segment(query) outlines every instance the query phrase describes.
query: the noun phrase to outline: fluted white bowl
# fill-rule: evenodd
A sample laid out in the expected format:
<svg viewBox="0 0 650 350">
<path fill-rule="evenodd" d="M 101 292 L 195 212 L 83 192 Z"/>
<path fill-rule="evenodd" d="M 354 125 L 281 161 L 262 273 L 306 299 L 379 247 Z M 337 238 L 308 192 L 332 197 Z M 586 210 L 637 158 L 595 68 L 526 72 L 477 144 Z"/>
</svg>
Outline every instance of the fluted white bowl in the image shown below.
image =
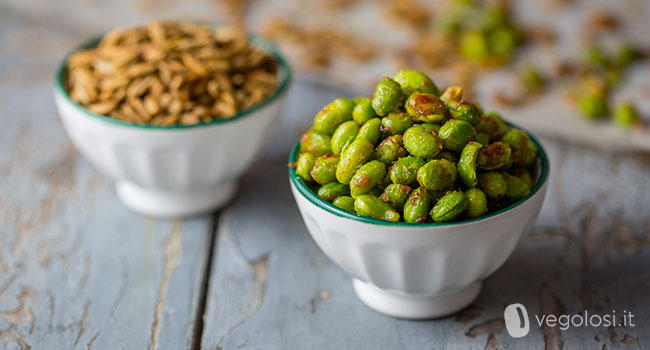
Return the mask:
<svg viewBox="0 0 650 350">
<path fill-rule="evenodd" d="M 247 168 L 258 153 L 268 131 L 278 116 L 285 98 L 291 75 L 288 63 L 275 46 L 258 36 L 251 36 L 251 43 L 273 55 L 278 66 L 278 86 L 275 92 L 260 104 L 225 119 L 216 119 L 210 122 L 186 126 L 164 126 L 142 125 L 125 122 L 91 112 L 72 100 L 64 88 L 65 58 L 61 64 L 55 78 L 54 95 L 57 108 L 65 129 L 74 144 L 86 158 L 108 177 L 116 181 L 117 194 L 126 206 L 145 215 L 164 217 L 192 215 L 217 209 L 231 198 L 236 191 L 238 178 Z M 95 39 L 80 48 L 96 47 L 100 39 Z"/>
<path fill-rule="evenodd" d="M 520 238 L 532 229 L 543 203 L 547 187 L 549 166 L 546 154 L 540 143 L 531 136 L 539 150 L 533 189 L 526 197 L 507 207 L 483 217 L 451 223 L 408 224 L 403 222 L 395 223 L 360 216 L 338 208 L 320 198 L 297 177 L 293 168 L 289 169 L 291 189 L 307 228 L 314 240 L 324 253 L 352 277 L 354 290 L 360 299 L 371 308 L 388 315 L 411 319 L 424 319 L 440 317 L 454 313 L 469 305 L 479 294 L 482 281 L 498 269 L 512 253 Z M 291 163 L 296 162 L 299 144 L 294 148 L 290 158 Z"/>
</svg>

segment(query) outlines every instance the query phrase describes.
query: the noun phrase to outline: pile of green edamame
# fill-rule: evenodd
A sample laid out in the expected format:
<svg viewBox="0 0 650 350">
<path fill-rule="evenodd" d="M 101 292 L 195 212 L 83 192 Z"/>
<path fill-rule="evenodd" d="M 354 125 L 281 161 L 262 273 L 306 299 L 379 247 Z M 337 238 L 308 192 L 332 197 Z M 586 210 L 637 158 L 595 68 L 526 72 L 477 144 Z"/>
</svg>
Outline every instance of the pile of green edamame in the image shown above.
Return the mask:
<svg viewBox="0 0 650 350">
<path fill-rule="evenodd" d="M 525 131 L 509 127 L 496 113 L 484 114 L 478 106 L 464 100 L 462 87 L 453 86 L 440 93 L 433 81 L 426 75 L 416 70 L 402 70 L 392 79 L 386 77 L 377 85 L 373 98 L 360 97 L 353 99 L 339 98 L 327 105 L 316 115 L 312 129 L 301 137 L 299 157 L 294 165 L 297 175 L 324 200 L 339 208 L 367 217 L 395 222 L 402 221 L 409 223 L 446 222 L 478 217 L 502 208 L 526 196 L 533 186 L 531 168 L 537 157 L 537 149 Z"/>
</svg>

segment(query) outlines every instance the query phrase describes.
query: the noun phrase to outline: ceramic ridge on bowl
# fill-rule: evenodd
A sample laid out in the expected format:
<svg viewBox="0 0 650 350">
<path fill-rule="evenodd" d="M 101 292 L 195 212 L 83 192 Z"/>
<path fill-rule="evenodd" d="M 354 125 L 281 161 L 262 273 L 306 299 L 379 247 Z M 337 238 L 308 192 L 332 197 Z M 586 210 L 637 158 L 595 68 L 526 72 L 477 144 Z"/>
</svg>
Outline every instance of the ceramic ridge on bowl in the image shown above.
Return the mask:
<svg viewBox="0 0 650 350">
<path fill-rule="evenodd" d="M 291 190 L 308 231 L 321 250 L 353 278 L 353 287 L 357 295 L 367 306 L 382 313 L 401 318 L 416 319 L 427 319 L 445 316 L 456 312 L 469 305 L 479 294 L 483 280 L 496 271 L 512 253 L 521 237 L 532 229 L 542 206 L 548 185 L 549 164 L 544 150 L 539 142 L 531 136 L 539 151 L 535 172 L 536 184 L 529 195 L 506 208 L 482 217 L 457 222 L 413 224 L 401 222 L 395 223 L 361 216 L 342 210 L 319 198 L 296 176 L 294 168 L 289 170 Z M 289 162 L 295 162 L 299 146 L 295 146 Z"/>
<path fill-rule="evenodd" d="M 526 130 L 508 122 L 507 123 L 509 127 L 526 131 L 538 150 L 538 158 L 537 165 L 539 169 L 537 178 L 535 184 L 528 195 L 502 209 L 493 212 L 480 217 L 451 222 L 433 223 L 418 223 L 392 222 L 359 215 L 339 208 L 317 196 L 295 173 L 295 168 L 289 166 L 289 176 L 291 181 L 306 198 L 315 204 L 339 216 L 360 221 L 371 224 L 390 226 L 421 227 L 438 227 L 443 226 L 460 225 L 480 221 L 495 216 L 499 215 L 519 205 L 535 195 L 546 181 L 549 173 L 550 168 L 547 156 L 540 142 Z M 299 140 L 291 151 L 289 163 L 296 163 L 300 146 Z"/>
<path fill-rule="evenodd" d="M 227 118 L 216 118 L 211 121 L 192 125 L 158 126 L 132 123 L 93 113 L 71 99 L 63 85 L 66 57 L 59 67 L 54 80 L 54 100 L 64 127 L 73 143 L 92 164 L 108 177 L 116 181 L 117 195 L 127 207 L 142 214 L 159 217 L 173 217 L 193 215 L 214 210 L 225 204 L 236 192 L 238 179 L 255 159 L 281 111 L 291 79 L 290 68 L 286 60 L 275 46 L 258 36 L 251 36 L 253 44 L 272 54 L 277 62 L 279 82 L 275 92 L 261 103 Z M 89 47 L 98 43 L 100 39 L 94 39 L 81 47 Z"/>
<path fill-rule="evenodd" d="M 280 79 L 275 91 L 260 103 L 249 108 L 237 112 L 234 115 L 222 118 L 214 118 L 208 122 L 201 122 L 189 125 L 176 124 L 172 125 L 161 125 L 141 124 L 128 122 L 92 112 L 71 98 L 68 92 L 64 87 L 63 82 L 64 75 L 67 69 L 66 64 L 68 59 L 71 54 L 80 50 L 85 49 L 93 48 L 97 46 L 103 37 L 103 35 L 89 40 L 71 51 L 62 61 L 59 65 L 55 74 L 55 91 L 63 96 L 74 106 L 81 110 L 89 116 L 98 118 L 104 121 L 130 127 L 136 127 L 146 129 L 185 129 L 206 126 L 215 124 L 231 122 L 240 118 L 247 116 L 271 103 L 284 94 L 291 80 L 291 71 L 288 62 L 275 45 L 262 37 L 254 34 L 249 34 L 250 43 L 254 46 L 261 49 L 272 56 L 276 62 Z"/>
</svg>

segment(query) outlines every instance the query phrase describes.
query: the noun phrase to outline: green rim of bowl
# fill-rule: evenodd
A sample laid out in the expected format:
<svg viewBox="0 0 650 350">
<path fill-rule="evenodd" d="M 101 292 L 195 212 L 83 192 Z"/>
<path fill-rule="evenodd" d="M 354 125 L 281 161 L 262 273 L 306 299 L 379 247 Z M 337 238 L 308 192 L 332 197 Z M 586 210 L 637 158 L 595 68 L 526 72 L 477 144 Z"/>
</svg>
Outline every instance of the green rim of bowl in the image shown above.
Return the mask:
<svg viewBox="0 0 650 350">
<path fill-rule="evenodd" d="M 343 210 L 322 199 L 309 189 L 307 185 L 297 176 L 293 167 L 289 167 L 289 176 L 290 180 L 301 194 L 313 204 L 327 211 L 340 217 L 375 225 L 398 227 L 425 228 L 448 226 L 457 226 L 485 220 L 502 214 L 522 204 L 536 194 L 546 182 L 550 171 L 550 167 L 546 153 L 540 142 L 528 132 L 530 138 L 538 148 L 538 154 L 541 168 L 539 176 L 535 185 L 528 195 L 514 203 L 506 207 L 492 213 L 477 218 L 473 218 L 455 222 L 441 223 L 419 223 L 391 222 L 358 215 L 354 213 Z M 289 159 L 289 163 L 295 163 L 297 158 L 300 145 L 299 141 L 293 148 Z M 511 127 L 527 131 L 511 123 L 506 123 Z"/>
<path fill-rule="evenodd" d="M 104 115 L 93 113 L 72 99 L 63 86 L 63 78 L 66 71 L 66 63 L 70 54 L 85 49 L 96 47 L 103 36 L 96 37 L 90 40 L 78 47 L 65 57 L 59 65 L 55 74 L 54 88 L 55 92 L 63 96 L 72 105 L 85 114 L 89 116 L 108 123 L 126 127 L 145 129 L 171 130 L 176 129 L 188 129 L 208 126 L 218 124 L 232 122 L 247 116 L 269 105 L 275 101 L 285 93 L 291 80 L 291 71 L 288 62 L 277 47 L 269 41 L 257 35 L 251 34 L 249 37 L 252 44 L 257 47 L 265 51 L 273 56 L 278 65 L 280 77 L 280 82 L 274 92 L 262 102 L 245 110 L 240 111 L 232 116 L 221 119 L 214 119 L 209 122 L 205 122 L 189 125 L 178 125 L 164 126 L 145 124 L 139 124 L 123 121 Z"/>
</svg>

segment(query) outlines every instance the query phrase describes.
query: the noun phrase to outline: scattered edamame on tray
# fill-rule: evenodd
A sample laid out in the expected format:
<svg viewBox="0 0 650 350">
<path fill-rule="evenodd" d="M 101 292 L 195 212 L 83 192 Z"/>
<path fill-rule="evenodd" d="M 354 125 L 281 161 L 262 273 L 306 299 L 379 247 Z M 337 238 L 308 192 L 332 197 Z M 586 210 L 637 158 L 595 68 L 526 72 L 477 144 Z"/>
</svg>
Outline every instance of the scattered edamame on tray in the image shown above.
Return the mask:
<svg viewBox="0 0 650 350">
<path fill-rule="evenodd" d="M 297 161 L 290 165 L 296 168 L 296 174 L 321 198 L 337 207 L 363 216 L 395 222 L 402 221 L 409 223 L 446 222 L 479 217 L 507 206 L 526 196 L 533 186 L 532 167 L 537 157 L 537 148 L 525 131 L 509 127 L 496 113 L 484 113 L 479 106 L 464 100 L 462 87 L 452 86 L 441 92 L 426 74 L 414 70 L 401 70 L 392 79 L 387 77 L 377 84 L 373 98 L 359 97 L 353 99 L 339 98 L 324 107 L 315 117 L 313 127 L 302 136 Z"/>
</svg>

